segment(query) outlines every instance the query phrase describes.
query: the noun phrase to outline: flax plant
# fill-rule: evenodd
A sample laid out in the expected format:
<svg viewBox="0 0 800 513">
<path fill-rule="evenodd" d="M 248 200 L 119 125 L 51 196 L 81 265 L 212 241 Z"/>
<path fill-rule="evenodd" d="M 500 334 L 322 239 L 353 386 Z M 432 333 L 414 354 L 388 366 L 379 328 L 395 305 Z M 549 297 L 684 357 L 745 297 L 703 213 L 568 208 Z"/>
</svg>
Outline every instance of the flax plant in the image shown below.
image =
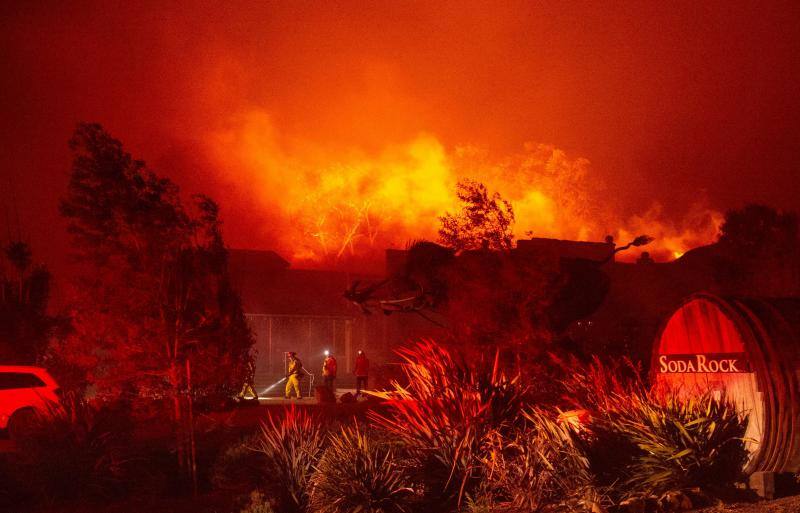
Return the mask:
<svg viewBox="0 0 800 513">
<path fill-rule="evenodd" d="M 481 480 L 481 450 L 490 431 L 505 434 L 523 421 L 521 414 L 529 389 L 516 377 L 508 377 L 500 370 L 499 355 L 489 364 L 468 365 L 432 341 L 422 341 L 411 347 L 398 351 L 403 360 L 403 369 L 409 384 L 404 386 L 394 382 L 392 390 L 378 395 L 388 400 L 386 413 L 370 412 L 370 418 L 376 426 L 384 430 L 405 446 L 418 471 L 417 480 L 422 482 L 426 498 L 436 504 L 460 504 L 465 494 L 471 492 Z"/>
<path fill-rule="evenodd" d="M 571 405 L 586 408 L 590 413 L 591 421 L 581 436 L 582 447 L 590 460 L 595 479 L 615 501 L 630 497 L 657 495 L 672 491 L 700 488 L 708 492 L 732 487 L 739 478 L 747 457 L 744 435 L 747 427 L 747 416 L 740 413 L 724 395 L 717 397 L 714 393 L 690 394 L 664 386 L 654 387 L 647 386 L 637 367 L 628 362 L 609 367 L 596 359 L 585 366 L 573 360 L 571 377 L 564 382 L 567 400 Z"/>
<path fill-rule="evenodd" d="M 536 408 L 523 414 L 527 421 L 524 427 L 505 434 L 495 431 L 487 437 L 482 458 L 484 469 L 484 493 L 494 512 L 570 512 L 588 510 L 594 497 L 589 463 L 575 442 L 569 426 L 555 422 L 549 414 Z"/>
<path fill-rule="evenodd" d="M 736 411 L 735 407 L 723 397 L 717 399 L 710 393 L 692 397 L 686 397 L 673 393 L 660 397 L 635 397 L 635 408 L 628 412 L 621 412 L 614 419 L 613 428 L 626 437 L 639 449 L 630 468 L 630 476 L 626 483 L 633 492 L 662 494 L 668 491 L 697 488 L 713 490 L 732 485 L 741 475 L 742 469 L 747 460 L 744 435 L 747 427 L 747 419 Z"/>
<path fill-rule="evenodd" d="M 318 419 L 303 410 L 292 408 L 286 410 L 282 419 L 270 414 L 265 422 L 261 424 L 260 435 L 256 449 L 265 455 L 271 483 L 265 483 L 278 501 L 279 510 L 291 513 L 300 513 L 306 510 L 310 489 L 310 481 L 316 465 L 323 452 L 326 438 L 321 424 Z"/>
<path fill-rule="evenodd" d="M 408 467 L 396 455 L 396 450 L 355 424 L 342 427 L 340 431 L 330 436 L 328 446 L 316 467 L 316 472 L 312 480 L 311 510 L 320 513 L 406 513 L 415 498 Z"/>
</svg>

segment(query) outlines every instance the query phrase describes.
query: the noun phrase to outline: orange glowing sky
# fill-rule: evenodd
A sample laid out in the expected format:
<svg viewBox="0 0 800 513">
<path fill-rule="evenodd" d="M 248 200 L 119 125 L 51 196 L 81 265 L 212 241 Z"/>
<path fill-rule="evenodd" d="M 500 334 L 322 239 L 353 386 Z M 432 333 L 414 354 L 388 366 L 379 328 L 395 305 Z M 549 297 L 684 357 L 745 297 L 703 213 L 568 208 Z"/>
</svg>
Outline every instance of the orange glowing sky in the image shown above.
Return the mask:
<svg viewBox="0 0 800 513">
<path fill-rule="evenodd" d="M 800 160 L 800 101 L 797 94 L 800 6 L 795 2 L 618 3 L 614 9 L 595 3 L 536 2 L 345 2 L 135 2 L 5 2 L 0 9 L 0 68 L 2 128 L 0 199 L 13 230 L 17 211 L 24 234 L 47 261 L 56 260 L 67 244 L 57 216 L 57 199 L 65 188 L 70 161 L 65 142 L 77 120 L 100 121 L 135 154 L 191 192 L 207 192 L 221 203 L 231 247 L 276 248 L 299 264 L 352 258 L 435 234 L 436 216 L 453 207 L 451 189 L 460 177 L 481 179 L 513 201 L 519 217 L 515 233 L 600 240 L 609 232 L 622 239 L 643 231 L 659 238 L 654 247 L 661 259 L 712 239 L 720 212 L 753 200 L 792 210 L 798 208 L 797 164 Z"/>
</svg>

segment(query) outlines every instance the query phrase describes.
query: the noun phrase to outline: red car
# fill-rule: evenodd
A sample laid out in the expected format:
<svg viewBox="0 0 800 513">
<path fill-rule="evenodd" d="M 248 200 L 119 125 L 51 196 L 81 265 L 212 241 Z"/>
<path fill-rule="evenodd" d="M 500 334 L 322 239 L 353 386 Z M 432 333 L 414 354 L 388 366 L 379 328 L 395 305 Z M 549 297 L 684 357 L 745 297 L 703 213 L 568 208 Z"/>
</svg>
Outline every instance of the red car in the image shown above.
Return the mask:
<svg viewBox="0 0 800 513">
<path fill-rule="evenodd" d="M 10 439 L 16 439 L 23 433 L 31 419 L 37 412 L 46 413 L 55 405 L 59 404 L 59 388 L 56 382 L 45 369 L 39 367 L 23 366 L 6 366 L 0 365 L 0 431 L 6 431 Z"/>
</svg>

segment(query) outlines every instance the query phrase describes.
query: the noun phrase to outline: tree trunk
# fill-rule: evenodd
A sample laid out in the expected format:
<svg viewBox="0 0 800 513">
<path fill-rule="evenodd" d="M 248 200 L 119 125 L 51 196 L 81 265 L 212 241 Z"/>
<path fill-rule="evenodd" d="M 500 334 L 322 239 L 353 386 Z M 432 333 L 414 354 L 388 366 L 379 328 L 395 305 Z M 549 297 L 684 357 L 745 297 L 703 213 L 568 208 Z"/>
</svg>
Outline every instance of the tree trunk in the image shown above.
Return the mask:
<svg viewBox="0 0 800 513">
<path fill-rule="evenodd" d="M 191 368 L 190 361 L 187 357 L 186 362 L 186 374 L 187 396 L 187 410 L 188 416 L 187 421 L 189 433 L 189 459 L 188 463 L 193 489 L 193 495 L 197 496 L 198 491 L 196 457 L 196 449 L 194 428 L 193 407 L 193 399 L 191 387 Z"/>
<path fill-rule="evenodd" d="M 185 475 L 187 470 L 185 449 L 186 444 L 185 439 L 185 430 L 183 426 L 183 409 L 181 403 L 180 383 L 177 364 L 173 362 L 170 367 L 169 373 L 173 399 L 173 427 L 175 431 L 176 451 L 177 461 L 181 474 Z"/>
</svg>

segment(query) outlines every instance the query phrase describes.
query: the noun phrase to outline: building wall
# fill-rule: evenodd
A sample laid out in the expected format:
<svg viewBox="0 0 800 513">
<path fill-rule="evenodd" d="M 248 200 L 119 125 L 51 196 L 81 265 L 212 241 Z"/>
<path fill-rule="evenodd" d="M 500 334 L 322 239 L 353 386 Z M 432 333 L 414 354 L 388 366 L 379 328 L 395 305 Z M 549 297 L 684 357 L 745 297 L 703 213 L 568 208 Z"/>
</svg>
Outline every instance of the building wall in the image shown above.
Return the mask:
<svg viewBox="0 0 800 513">
<path fill-rule="evenodd" d="M 340 384 L 346 384 L 353 380 L 351 375 L 356 352 L 363 349 L 374 364 L 382 363 L 390 349 L 386 339 L 384 321 L 378 318 L 270 314 L 260 313 L 247 313 L 246 317 L 254 335 L 256 358 L 255 385 L 260 392 L 286 375 L 286 352 L 295 351 L 303 364 L 304 368 L 313 374 L 315 384 L 322 383 L 321 370 L 325 350 L 329 350 L 337 358 Z M 272 393 L 278 392 L 280 387 L 276 387 Z"/>
</svg>

